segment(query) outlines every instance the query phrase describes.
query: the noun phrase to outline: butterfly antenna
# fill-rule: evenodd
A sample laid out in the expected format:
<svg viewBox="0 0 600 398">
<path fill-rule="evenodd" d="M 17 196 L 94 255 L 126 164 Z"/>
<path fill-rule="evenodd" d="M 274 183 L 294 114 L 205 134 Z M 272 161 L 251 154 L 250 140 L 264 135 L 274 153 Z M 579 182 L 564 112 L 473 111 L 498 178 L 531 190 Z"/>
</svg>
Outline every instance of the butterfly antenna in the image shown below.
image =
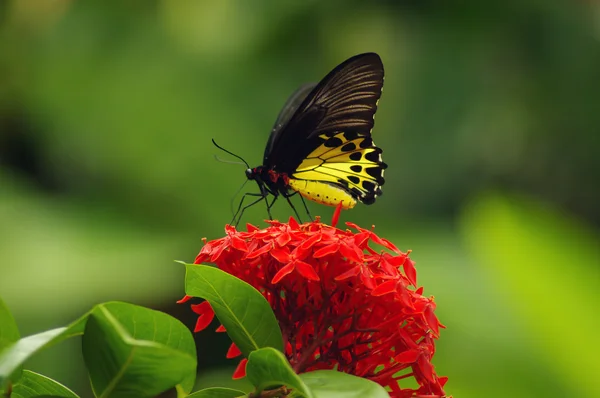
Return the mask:
<svg viewBox="0 0 600 398">
<path fill-rule="evenodd" d="M 234 210 L 234 203 L 235 199 L 240 192 L 241 192 L 245 185 L 249 180 L 246 179 L 244 182 L 236 192 L 232 198 L 231 197 L 230 205 L 230 209 L 231 213 L 235 215 Z"/>
<path fill-rule="evenodd" d="M 231 161 L 220 158 L 218 155 L 214 155 L 215 160 L 220 161 L 218 162 L 229 164 L 244 165 L 244 163 L 235 161 Z"/>
<path fill-rule="evenodd" d="M 249 169 L 250 167 L 246 161 L 244 159 L 237 155 L 225 149 L 217 144 L 214 139 L 212 139 L 212 143 L 219 149 L 229 154 L 242 161 L 247 168 Z"/>
</svg>

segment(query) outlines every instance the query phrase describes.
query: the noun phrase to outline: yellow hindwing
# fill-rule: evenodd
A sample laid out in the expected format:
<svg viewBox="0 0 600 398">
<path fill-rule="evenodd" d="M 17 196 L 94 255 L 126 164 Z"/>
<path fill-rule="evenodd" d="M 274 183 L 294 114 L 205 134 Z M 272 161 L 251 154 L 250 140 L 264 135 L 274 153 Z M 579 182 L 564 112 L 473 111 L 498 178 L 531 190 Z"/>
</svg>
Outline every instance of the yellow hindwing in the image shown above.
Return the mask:
<svg viewBox="0 0 600 398">
<path fill-rule="evenodd" d="M 354 207 L 357 202 L 355 198 L 345 190 L 329 184 L 316 181 L 312 181 L 289 179 L 289 185 L 290 187 L 304 197 L 318 203 L 331 206 L 335 206 L 342 202 L 342 209 L 350 209 Z"/>
<path fill-rule="evenodd" d="M 381 194 L 381 186 L 384 182 L 383 171 L 387 167 L 381 158 L 381 150 L 374 145 L 370 136 L 365 136 L 352 133 L 337 132 L 332 134 L 319 136 L 321 143 L 317 148 L 308 155 L 290 176 L 290 187 L 308 199 L 324 204 L 335 205 L 342 200 L 349 209 L 354 206 L 357 199 L 366 204 L 373 203 L 376 197 Z"/>
</svg>

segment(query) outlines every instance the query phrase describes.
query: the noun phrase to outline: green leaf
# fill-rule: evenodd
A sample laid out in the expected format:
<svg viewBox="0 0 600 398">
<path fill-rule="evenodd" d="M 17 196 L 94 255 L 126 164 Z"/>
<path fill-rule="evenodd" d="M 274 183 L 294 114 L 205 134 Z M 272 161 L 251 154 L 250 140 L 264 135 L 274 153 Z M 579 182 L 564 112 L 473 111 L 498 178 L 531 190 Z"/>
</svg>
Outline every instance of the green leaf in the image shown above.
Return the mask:
<svg viewBox="0 0 600 398">
<path fill-rule="evenodd" d="M 598 288 L 600 284 L 600 237 L 590 227 L 579 221 L 566 218 L 565 214 L 542 204 L 522 198 L 487 195 L 479 198 L 468 207 L 462 217 L 462 231 L 466 242 L 482 271 L 498 288 L 493 294 L 499 295 L 505 309 L 518 317 L 532 332 L 527 342 L 540 362 L 550 363 L 562 379 L 560 384 L 572 386 L 577 392 L 572 396 L 600 396 L 600 383 L 590 383 L 600 372 L 598 361 L 600 350 L 598 344 L 588 344 L 582 336 L 600 330 L 600 318 L 598 314 Z"/>
<path fill-rule="evenodd" d="M 256 388 L 258 393 L 266 389 L 271 389 L 283 385 L 293 390 L 294 396 L 300 396 L 310 398 L 314 396 L 298 375 L 294 371 L 285 357 L 281 352 L 271 348 L 262 348 L 251 353 L 246 367 L 246 372 L 248 379 Z"/>
<path fill-rule="evenodd" d="M 66 339 L 83 333 L 87 316 L 87 314 L 82 317 L 67 327 L 58 328 L 20 339 L 8 347 L 0 353 L 0 389 L 5 388 L 9 380 L 17 380 L 16 374 L 25 361 L 41 350 Z"/>
<path fill-rule="evenodd" d="M 341 372 L 330 370 L 321 370 L 300 374 L 299 376 L 308 388 L 309 387 L 315 398 L 361 398 L 365 397 L 374 398 L 389 398 L 388 392 L 380 385 L 370 380 Z"/>
<path fill-rule="evenodd" d="M 20 336 L 17 325 L 11 313 L 8 308 L 0 297 L 0 352 L 6 347 L 18 340 Z"/>
<path fill-rule="evenodd" d="M 79 396 L 61 384 L 47 377 L 28 370 L 24 370 L 20 379 L 13 387 L 11 398 L 32 398 L 51 397 L 72 398 L 76 398 Z"/>
<path fill-rule="evenodd" d="M 209 302 L 219 320 L 227 330 L 228 335 L 247 358 L 252 351 L 265 347 L 273 347 L 283 352 L 283 340 L 279 325 L 268 302 L 254 287 L 239 279 L 214 267 L 195 264 L 186 264 L 186 295 L 203 298 Z"/>
<path fill-rule="evenodd" d="M 192 335 L 182 323 L 166 314 L 135 305 L 124 303 L 112 302 L 96 306 L 89 316 L 82 341 L 83 354 L 95 395 L 99 397 L 153 397 L 166 390 L 180 384 L 185 392 L 190 392 L 193 387 L 196 371 L 196 354 Z"/>
<path fill-rule="evenodd" d="M 241 391 L 237 390 L 228 388 L 216 387 L 211 388 L 207 388 L 196 392 L 186 397 L 189 398 L 229 398 L 246 397 L 249 395 Z"/>
<path fill-rule="evenodd" d="M 15 321 L 10 311 L 1 298 L 0 299 L 0 353 L 7 347 L 19 340 L 20 335 Z M 14 370 L 7 370 L 8 374 L 4 377 L 0 374 L 0 393 L 4 392 L 5 386 L 5 378 L 9 378 L 12 373 L 14 378 L 18 378 L 20 375 L 21 367 L 17 366 Z M 2 367 L 2 356 L 0 356 L 0 372 Z"/>
</svg>

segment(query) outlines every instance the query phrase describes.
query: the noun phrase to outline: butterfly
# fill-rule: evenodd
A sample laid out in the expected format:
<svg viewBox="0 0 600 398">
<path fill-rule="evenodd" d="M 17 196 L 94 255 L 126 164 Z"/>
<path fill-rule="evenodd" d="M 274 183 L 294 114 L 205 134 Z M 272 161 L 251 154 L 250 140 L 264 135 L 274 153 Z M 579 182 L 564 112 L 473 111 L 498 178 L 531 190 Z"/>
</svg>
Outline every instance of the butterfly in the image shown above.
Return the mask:
<svg viewBox="0 0 600 398">
<path fill-rule="evenodd" d="M 384 69 L 380 57 L 374 53 L 365 53 L 350 58 L 335 68 L 317 84 L 305 84 L 292 94 L 280 112 L 266 144 L 262 165 L 250 168 L 247 163 L 246 178 L 258 184 L 260 193 L 245 193 L 232 220 L 237 225 L 245 209 L 261 201 L 265 201 L 270 220 L 272 206 L 280 195 L 286 199 L 299 219 L 298 213 L 289 198 L 297 194 L 304 198 L 326 205 L 335 206 L 341 202 L 344 209 L 353 208 L 357 202 L 371 205 L 382 192 L 381 187 L 384 183 L 384 170 L 388 167 L 382 160 L 382 150 L 375 145 L 371 136 L 376 111 L 383 87 Z M 256 197 L 254 201 L 243 207 L 244 200 L 248 197 Z M 310 215 L 306 203 L 302 199 L 306 212 Z"/>
</svg>

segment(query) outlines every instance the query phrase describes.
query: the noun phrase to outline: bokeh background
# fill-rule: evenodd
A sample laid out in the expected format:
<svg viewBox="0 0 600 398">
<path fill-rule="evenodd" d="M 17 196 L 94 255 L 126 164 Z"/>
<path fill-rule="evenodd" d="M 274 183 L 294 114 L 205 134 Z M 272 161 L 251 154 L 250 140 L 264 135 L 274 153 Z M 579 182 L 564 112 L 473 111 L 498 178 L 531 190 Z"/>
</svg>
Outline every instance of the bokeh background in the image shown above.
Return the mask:
<svg viewBox="0 0 600 398">
<path fill-rule="evenodd" d="M 298 1 L 182 0 L 102 2 L 2 0 L 0 8 L 0 296 L 9 304 L 24 336 L 66 324 L 100 301 L 123 300 L 167 311 L 192 326 L 194 321 L 189 307 L 173 304 L 183 293 L 183 268 L 172 260 L 192 261 L 201 247 L 201 237 L 218 238 L 231 217 L 230 202 L 244 179 L 244 167 L 216 162 L 211 137 L 255 166 L 260 163 L 269 131 L 287 96 L 302 83 L 318 80 L 347 57 L 370 50 L 381 54 L 386 70 L 385 86 L 373 133 L 388 165 L 384 195 L 372 206 L 358 206 L 341 217 L 367 227 L 375 223 L 377 232 L 413 254 L 424 293 L 436 296 L 438 315 L 445 325 L 434 361 L 439 374 L 450 376 L 446 391 L 456 397 L 600 397 L 598 350 L 600 284 L 600 5 L 592 0 L 549 1 L 481 0 Z M 56 378 L 86 397 L 90 394 L 76 339 L 52 348 L 30 362 L 29 367 Z M 198 338 L 200 386 L 227 384 L 235 362 L 223 359 L 228 345 L 227 337 L 206 330 Z M 265 208 L 258 205 L 246 214 L 245 221 L 264 226 Z M 333 209 L 311 204 L 312 213 L 329 220 Z M 278 203 L 274 215 L 284 220 L 292 213 L 285 203 Z"/>
</svg>

